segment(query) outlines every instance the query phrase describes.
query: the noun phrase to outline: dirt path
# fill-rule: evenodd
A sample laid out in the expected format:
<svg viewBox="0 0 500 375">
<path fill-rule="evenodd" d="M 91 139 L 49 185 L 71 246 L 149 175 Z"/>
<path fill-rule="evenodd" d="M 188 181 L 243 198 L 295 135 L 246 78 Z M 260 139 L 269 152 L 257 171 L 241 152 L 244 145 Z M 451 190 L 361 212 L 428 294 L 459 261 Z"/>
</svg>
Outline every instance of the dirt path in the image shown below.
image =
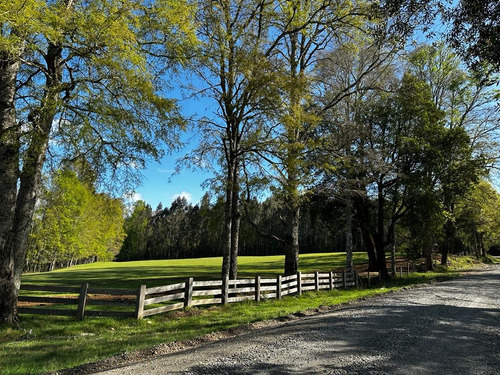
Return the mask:
<svg viewBox="0 0 500 375">
<path fill-rule="evenodd" d="M 120 374 L 453 374 L 500 374 L 500 266 L 491 266 L 485 270 L 466 277 L 415 289 L 407 290 L 372 299 L 328 313 L 289 322 L 278 327 L 273 327 L 127 366 L 99 373 L 103 375 Z"/>
</svg>

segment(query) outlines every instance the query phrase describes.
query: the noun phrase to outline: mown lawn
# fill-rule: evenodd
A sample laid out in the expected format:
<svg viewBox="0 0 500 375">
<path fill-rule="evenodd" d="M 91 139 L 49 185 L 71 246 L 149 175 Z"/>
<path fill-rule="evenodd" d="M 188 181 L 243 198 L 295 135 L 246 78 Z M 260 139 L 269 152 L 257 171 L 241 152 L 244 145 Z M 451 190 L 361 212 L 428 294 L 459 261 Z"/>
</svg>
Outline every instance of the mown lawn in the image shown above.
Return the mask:
<svg viewBox="0 0 500 375">
<path fill-rule="evenodd" d="M 138 321 L 133 319 L 87 318 L 81 322 L 65 317 L 49 317 L 33 315 L 24 315 L 19 327 L 0 327 L 0 374 L 39 374 L 73 367 L 82 364 L 92 362 L 114 355 L 173 341 L 181 341 L 202 336 L 209 333 L 226 330 L 250 323 L 279 317 L 321 306 L 329 306 L 398 289 L 408 285 L 457 276 L 458 272 L 445 270 L 435 273 L 416 274 L 381 285 L 374 285 L 370 288 L 360 289 L 326 291 L 286 297 L 281 300 L 271 300 L 259 303 L 248 302 L 201 309 L 192 309 L 189 314 L 169 313 Z M 135 286 L 147 280 L 153 285 L 161 284 L 189 276 L 212 278 L 219 274 L 220 258 L 176 261 L 159 261 L 116 263 L 104 263 L 75 267 L 71 269 L 39 274 L 26 275 L 22 281 L 33 283 L 62 284 L 78 284 L 84 280 L 102 286 Z M 269 274 L 280 273 L 282 257 L 265 257 L 259 258 L 241 257 L 240 270 L 241 275 Z M 305 272 L 316 270 L 325 271 L 337 267 L 343 263 L 343 254 L 319 254 L 301 256 L 301 270 Z M 363 254 L 357 254 L 357 262 L 363 261 Z"/>
<path fill-rule="evenodd" d="M 213 258 L 204 258 L 165 260 L 135 261 L 129 262 L 100 262 L 92 264 L 80 265 L 65 269 L 48 272 L 23 275 L 22 281 L 27 284 L 40 284 L 77 286 L 86 281 L 94 287 L 129 288 L 135 288 L 142 284 L 152 287 L 184 281 L 188 277 L 193 277 L 198 280 L 220 279 L 222 259 L 218 257 Z M 242 256 L 238 258 L 238 277 L 270 276 L 283 274 L 284 256 L 249 257 Z M 300 271 L 305 272 L 337 270 L 345 267 L 345 253 L 323 253 L 321 254 L 306 254 L 300 255 Z M 366 253 L 354 253 L 354 264 L 361 264 L 367 261 Z"/>
</svg>

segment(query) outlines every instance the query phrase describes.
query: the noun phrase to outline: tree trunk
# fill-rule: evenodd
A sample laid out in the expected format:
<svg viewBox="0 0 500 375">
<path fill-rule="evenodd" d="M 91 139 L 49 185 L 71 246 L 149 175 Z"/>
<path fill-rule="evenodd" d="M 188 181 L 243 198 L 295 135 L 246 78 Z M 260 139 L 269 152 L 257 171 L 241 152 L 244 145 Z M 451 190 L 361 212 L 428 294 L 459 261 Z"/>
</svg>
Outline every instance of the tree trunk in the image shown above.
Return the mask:
<svg viewBox="0 0 500 375">
<path fill-rule="evenodd" d="M 1 250 L 0 271 L 1 284 L 0 289 L 0 318 L 2 322 L 12 322 L 17 319 L 16 312 L 17 298 L 28 245 L 28 240 L 35 208 L 37 192 L 41 181 L 42 168 L 44 164 L 52 125 L 59 106 L 59 93 L 61 78 L 62 49 L 58 45 L 48 44 L 46 57 L 47 71 L 44 96 L 39 105 L 31 114 L 31 124 L 32 130 L 29 136 L 28 146 L 23 156 L 23 167 L 19 177 L 19 188 L 17 192 L 14 215 L 10 232 Z"/>
<path fill-rule="evenodd" d="M 385 246 L 385 225 L 384 227 L 385 212 L 384 208 L 385 202 L 383 194 L 383 176 L 381 176 L 378 185 L 378 191 L 377 224 L 377 233 L 375 237 L 375 246 L 377 254 L 377 258 L 378 270 L 382 278 L 385 280 L 389 278 L 386 261 Z"/>
<path fill-rule="evenodd" d="M 288 209 L 286 221 L 286 229 L 288 233 L 285 238 L 285 266 L 284 271 L 285 275 L 292 275 L 298 273 L 299 255 L 299 229 L 300 207 L 296 204 Z"/>
<path fill-rule="evenodd" d="M 393 238 L 391 242 L 391 273 L 393 278 L 397 277 L 396 276 L 396 249 L 395 238 Z"/>
<path fill-rule="evenodd" d="M 237 266 L 239 243 L 239 233 L 240 229 L 241 215 L 239 209 L 239 191 L 238 168 L 238 164 L 239 163 L 235 162 L 233 173 L 232 189 L 232 193 L 231 218 L 232 223 L 231 226 L 231 238 L 230 261 L 229 279 L 234 280 L 237 278 Z"/>
<path fill-rule="evenodd" d="M 232 191 L 229 186 L 226 186 L 226 194 L 224 222 L 223 250 L 222 259 L 222 279 L 229 276 L 230 272 L 231 252 L 231 245 L 232 223 L 231 217 L 232 207 Z"/>
<path fill-rule="evenodd" d="M 369 271 L 378 271 L 378 266 L 377 255 L 373 238 L 369 232 L 369 230 L 364 231 L 362 228 L 362 232 L 364 241 L 366 248 L 369 263 L 368 268 Z"/>
<path fill-rule="evenodd" d="M 476 258 L 478 261 L 481 257 L 481 255 L 480 248 L 478 242 L 478 235 L 477 231 L 474 230 L 474 245 Z"/>
<path fill-rule="evenodd" d="M 352 200 L 348 199 L 346 207 L 346 272 L 352 272 L 353 268 L 353 252 L 352 229 L 352 210 L 351 201 Z"/>
<path fill-rule="evenodd" d="M 424 239 L 424 244 L 423 242 L 422 249 L 423 257 L 425 258 L 426 268 L 427 271 L 433 271 L 434 267 L 432 256 L 432 250 L 433 246 L 432 242 L 432 237 L 427 235 Z"/>
<path fill-rule="evenodd" d="M 12 245 L 13 230 L 17 193 L 17 183 L 19 175 L 19 169 L 20 127 L 16 122 L 14 99 L 16 88 L 15 82 L 20 65 L 18 61 L 10 61 L 7 56 L 0 56 L 0 187 L 0 306 L 0 323 L 13 323 L 16 319 L 16 309 L 18 290 L 15 278 L 15 259 Z"/>
<path fill-rule="evenodd" d="M 483 237 L 483 233 L 479 233 L 479 237 L 480 243 L 481 253 L 483 257 L 485 257 L 487 256 L 486 251 L 486 249 L 484 245 Z"/>
<path fill-rule="evenodd" d="M 447 265 L 448 258 L 448 254 L 453 251 L 454 244 L 455 238 L 455 226 L 452 220 L 451 219 L 447 219 L 446 223 L 444 225 L 444 230 L 445 234 L 444 243 L 442 247 L 442 253 L 441 264 L 443 265 Z"/>
<path fill-rule="evenodd" d="M 386 262 L 386 256 L 384 243 L 383 239 L 379 234 L 376 239 L 375 244 L 376 253 L 377 257 L 377 265 L 378 271 L 383 279 L 385 280 L 389 279 L 389 275 Z"/>
</svg>

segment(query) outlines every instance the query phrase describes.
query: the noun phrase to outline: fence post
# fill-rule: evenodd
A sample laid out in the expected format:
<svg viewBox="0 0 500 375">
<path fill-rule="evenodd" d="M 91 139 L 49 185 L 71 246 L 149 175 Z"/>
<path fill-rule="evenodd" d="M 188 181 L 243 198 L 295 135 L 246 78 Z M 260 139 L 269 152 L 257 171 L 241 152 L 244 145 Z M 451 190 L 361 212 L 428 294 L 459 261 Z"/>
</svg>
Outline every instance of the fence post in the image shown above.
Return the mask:
<svg viewBox="0 0 500 375">
<path fill-rule="evenodd" d="M 402 268 L 402 264 L 400 267 L 400 278 L 402 278 L 402 273 L 403 275 Z"/>
<path fill-rule="evenodd" d="M 144 306 L 145 299 L 146 285 L 140 285 L 137 290 L 136 306 L 135 311 L 135 315 L 136 319 L 141 319 L 143 318 Z"/>
<path fill-rule="evenodd" d="M 329 289 L 332 290 L 334 289 L 333 276 L 333 271 L 330 271 L 329 274 Z"/>
<path fill-rule="evenodd" d="M 368 269 L 368 287 L 372 286 L 371 285 L 370 275 L 370 271 Z"/>
<path fill-rule="evenodd" d="M 278 274 L 276 284 L 277 282 L 276 289 L 276 297 L 277 299 L 281 299 L 282 295 L 282 279 L 281 281 L 282 276 Z"/>
<path fill-rule="evenodd" d="M 316 292 L 319 291 L 319 272 L 317 271 L 315 271 L 314 276 L 315 290 Z"/>
<path fill-rule="evenodd" d="M 86 303 L 87 299 L 87 295 L 89 284 L 87 283 L 82 283 L 81 286 L 79 294 L 78 306 L 77 311 L 77 319 L 79 320 L 83 320 L 85 313 Z"/>
<path fill-rule="evenodd" d="M 228 275 L 227 275 L 223 277 L 222 284 L 222 296 L 221 294 L 222 303 L 223 305 L 227 304 L 228 298 L 229 277 Z"/>
<path fill-rule="evenodd" d="M 355 270 L 353 271 L 355 282 L 355 287 L 358 288 L 359 286 L 358 272 Z"/>
<path fill-rule="evenodd" d="M 347 287 L 347 282 L 346 271 L 344 270 L 342 274 L 343 288 L 346 289 Z"/>
<path fill-rule="evenodd" d="M 192 301 L 193 285 L 193 278 L 190 277 L 186 279 L 185 286 L 184 304 L 184 308 L 191 306 Z"/>
<path fill-rule="evenodd" d="M 297 294 L 300 295 L 302 294 L 302 281 L 301 272 L 297 272 Z"/>
<path fill-rule="evenodd" d="M 408 261 L 407 266 L 407 276 L 409 276 L 410 272 L 410 264 Z"/>
<path fill-rule="evenodd" d="M 260 280 L 260 276 L 256 276 L 255 279 L 255 301 L 260 301 L 260 287 L 261 285 Z"/>
</svg>

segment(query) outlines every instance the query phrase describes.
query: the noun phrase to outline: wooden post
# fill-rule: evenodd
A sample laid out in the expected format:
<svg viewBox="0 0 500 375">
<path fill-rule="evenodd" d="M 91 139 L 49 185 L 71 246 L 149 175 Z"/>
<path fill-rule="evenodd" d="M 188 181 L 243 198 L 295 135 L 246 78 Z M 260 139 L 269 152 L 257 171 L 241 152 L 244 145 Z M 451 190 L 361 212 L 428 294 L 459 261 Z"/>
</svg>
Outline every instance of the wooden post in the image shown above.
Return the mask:
<svg viewBox="0 0 500 375">
<path fill-rule="evenodd" d="M 347 275 L 345 269 L 342 274 L 343 278 L 342 276 L 343 280 L 342 280 L 343 282 L 343 288 L 346 289 L 347 287 Z"/>
<path fill-rule="evenodd" d="M 86 304 L 87 298 L 87 291 L 88 293 L 89 284 L 87 283 L 82 283 L 81 286 L 79 294 L 78 306 L 77 311 L 77 319 L 79 320 L 83 320 L 85 313 Z"/>
<path fill-rule="evenodd" d="M 358 272 L 357 271 L 353 271 L 354 276 L 355 280 L 355 287 L 358 288 L 359 286 Z"/>
<path fill-rule="evenodd" d="M 300 295 L 302 294 L 302 281 L 301 272 L 297 272 L 297 294 Z"/>
<path fill-rule="evenodd" d="M 333 271 L 330 271 L 329 274 L 329 289 L 332 290 L 334 289 L 333 275 Z"/>
<path fill-rule="evenodd" d="M 184 303 L 184 308 L 190 307 L 192 302 L 193 284 L 193 278 L 189 277 L 191 278 L 187 278 L 185 284 Z"/>
<path fill-rule="evenodd" d="M 144 306 L 145 299 L 146 285 L 140 285 L 137 290 L 135 314 L 136 319 L 141 319 L 143 318 Z"/>
<path fill-rule="evenodd" d="M 222 296 L 221 294 L 222 303 L 223 305 L 227 304 L 228 298 L 229 279 L 229 276 L 227 275 L 223 278 L 222 283 Z"/>
<path fill-rule="evenodd" d="M 407 266 L 407 276 L 409 276 L 410 272 L 410 264 L 408 261 Z"/>
<path fill-rule="evenodd" d="M 255 279 L 255 301 L 260 301 L 260 287 L 261 285 L 260 280 L 260 276 L 256 276 Z"/>
<path fill-rule="evenodd" d="M 315 290 L 316 292 L 319 291 L 319 272 L 317 271 L 315 271 L 314 276 Z"/>
<path fill-rule="evenodd" d="M 402 273 L 403 275 L 402 268 L 402 264 L 400 267 L 400 278 L 402 278 Z"/>
<path fill-rule="evenodd" d="M 382 283 L 382 279 L 380 271 L 378 272 L 378 276 L 379 284 L 381 284 Z"/>
<path fill-rule="evenodd" d="M 276 289 L 276 297 L 277 299 L 281 299 L 282 295 L 282 276 L 278 274 L 276 284 L 277 282 Z"/>
<path fill-rule="evenodd" d="M 366 272 L 368 273 L 368 287 L 372 286 L 371 285 L 370 275 L 370 271 Z"/>
</svg>

